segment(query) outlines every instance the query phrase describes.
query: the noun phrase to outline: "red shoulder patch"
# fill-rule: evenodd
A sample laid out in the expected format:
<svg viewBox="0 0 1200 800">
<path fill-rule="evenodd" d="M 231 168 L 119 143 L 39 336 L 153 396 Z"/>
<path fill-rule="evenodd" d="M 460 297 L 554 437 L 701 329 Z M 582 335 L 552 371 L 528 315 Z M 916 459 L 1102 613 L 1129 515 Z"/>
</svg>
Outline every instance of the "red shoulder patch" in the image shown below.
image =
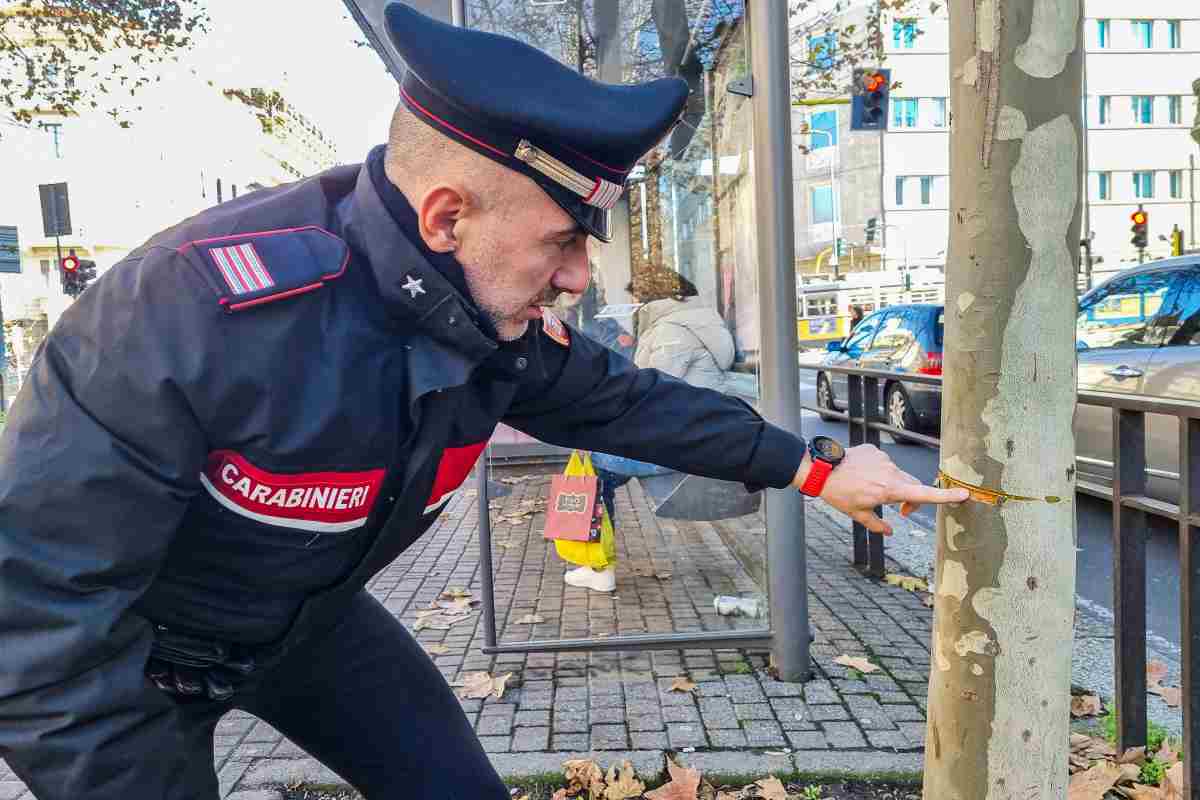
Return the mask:
<svg viewBox="0 0 1200 800">
<path fill-rule="evenodd" d="M 546 308 L 542 308 L 542 327 L 547 336 L 564 347 L 569 347 L 569 335 L 567 327 L 557 318 L 553 312 Z"/>
</svg>

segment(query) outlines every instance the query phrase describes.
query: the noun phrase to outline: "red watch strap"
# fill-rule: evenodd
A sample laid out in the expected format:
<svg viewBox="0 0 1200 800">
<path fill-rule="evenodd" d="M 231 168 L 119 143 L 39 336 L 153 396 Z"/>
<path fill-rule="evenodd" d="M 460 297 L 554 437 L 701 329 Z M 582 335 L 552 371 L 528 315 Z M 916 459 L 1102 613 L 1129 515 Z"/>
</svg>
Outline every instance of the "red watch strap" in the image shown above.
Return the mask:
<svg viewBox="0 0 1200 800">
<path fill-rule="evenodd" d="M 810 471 L 800 490 L 802 494 L 812 497 L 819 497 L 828 477 L 834 468 L 829 462 L 813 459 Z"/>
</svg>

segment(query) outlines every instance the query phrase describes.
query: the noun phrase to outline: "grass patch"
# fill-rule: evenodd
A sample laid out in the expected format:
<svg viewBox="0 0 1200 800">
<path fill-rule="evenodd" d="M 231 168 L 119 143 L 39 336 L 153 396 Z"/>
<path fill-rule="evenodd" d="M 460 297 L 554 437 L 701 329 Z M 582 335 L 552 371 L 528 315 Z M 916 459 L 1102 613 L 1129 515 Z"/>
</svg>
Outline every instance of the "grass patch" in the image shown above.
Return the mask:
<svg viewBox="0 0 1200 800">
<path fill-rule="evenodd" d="M 1154 757 L 1165 741 L 1178 748 L 1178 742 L 1170 737 L 1168 731 L 1162 726 L 1148 719 L 1147 728 L 1146 762 L 1142 765 L 1138 780 L 1142 783 L 1157 786 L 1161 784 L 1167 768 L 1165 764 Z M 1100 718 L 1099 730 L 1107 741 L 1116 746 L 1116 713 L 1110 713 Z"/>
<path fill-rule="evenodd" d="M 1147 755 L 1159 751 L 1164 740 L 1168 739 L 1168 731 L 1162 726 L 1148 719 L 1147 728 Z M 1105 739 L 1115 746 L 1116 742 L 1116 713 L 1110 713 L 1100 718 L 1100 729 Z"/>
</svg>

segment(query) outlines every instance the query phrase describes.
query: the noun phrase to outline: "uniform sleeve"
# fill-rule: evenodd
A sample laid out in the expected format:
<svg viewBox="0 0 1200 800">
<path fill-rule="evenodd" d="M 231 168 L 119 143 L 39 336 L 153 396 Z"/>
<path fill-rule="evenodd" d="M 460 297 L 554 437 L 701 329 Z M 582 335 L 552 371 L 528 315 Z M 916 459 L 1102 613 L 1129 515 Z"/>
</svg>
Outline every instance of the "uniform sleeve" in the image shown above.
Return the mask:
<svg viewBox="0 0 1200 800">
<path fill-rule="evenodd" d="M 152 636 L 149 624 L 129 609 L 152 581 L 197 484 L 206 444 L 176 376 L 188 372 L 199 350 L 191 314 L 176 297 L 184 292 L 169 266 L 151 270 L 150 258 L 115 266 L 70 307 L 42 345 L 0 437 L 0 713 L 0 753 L 40 800 L 74 800 L 184 797 L 173 777 L 183 773 L 183 745 L 175 730 L 176 705 L 143 676 Z"/>
<path fill-rule="evenodd" d="M 784 488 L 790 485 L 804 455 L 804 440 L 764 420 L 754 409 L 740 399 L 690 385 L 654 369 L 643 369 L 572 330 L 569 347 L 563 347 L 537 332 L 531 352 L 543 368 L 531 371 L 536 379 L 521 387 L 504 422 L 544 442 L 567 447 L 596 450 L 652 463 L 691 474 L 745 483 L 752 489 L 764 487 Z"/>
</svg>

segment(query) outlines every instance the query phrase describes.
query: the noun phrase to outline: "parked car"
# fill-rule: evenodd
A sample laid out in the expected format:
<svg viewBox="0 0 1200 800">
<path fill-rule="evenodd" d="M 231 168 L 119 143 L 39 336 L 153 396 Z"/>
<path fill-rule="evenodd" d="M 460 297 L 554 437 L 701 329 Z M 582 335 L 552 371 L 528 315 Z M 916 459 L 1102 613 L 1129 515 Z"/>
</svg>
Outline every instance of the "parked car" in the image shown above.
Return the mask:
<svg viewBox="0 0 1200 800">
<path fill-rule="evenodd" d="M 1158 261 L 1123 272 L 1079 299 L 1076 335 L 1079 390 L 1200 402 L 1200 256 L 1192 255 Z M 890 306 L 865 317 L 843 343 L 832 343 L 822 364 L 880 369 L 899 373 L 940 374 L 942 361 L 942 306 Z M 1080 404 L 1075 415 L 1078 480 L 1110 487 L 1113 473 L 1111 409 Z M 1148 496 L 1175 503 L 1179 495 L 1179 424 L 1174 417 L 1146 415 Z M 907 430 L 936 430 L 940 419 L 940 387 L 905 386 L 886 380 L 879 389 L 891 425 Z M 846 407 L 847 389 L 846 377 L 820 371 L 817 377 L 817 405 L 839 411 Z"/>
<path fill-rule="evenodd" d="M 941 375 L 944 326 L 943 306 L 931 304 L 917 304 L 886 307 L 863 318 L 844 341 L 830 343 L 822 365 L 873 369 L 902 374 Z M 884 381 L 879 385 L 880 401 L 891 426 L 910 431 L 936 430 L 940 421 L 941 385 L 904 384 L 899 381 Z M 842 411 L 847 405 L 848 385 L 847 376 L 821 370 L 817 376 L 817 406 Z M 910 440 L 896 438 L 899 443 Z"/>
<path fill-rule="evenodd" d="M 1164 260 L 1126 271 L 1086 294 L 1080 301 L 1076 338 L 1080 389 L 1141 396 L 1200 402 L 1200 257 L 1194 255 Z M 1080 404 L 1075 415 L 1078 480 L 1110 486 L 1113 472 L 1111 409 Z M 1164 501 L 1177 502 L 1179 494 L 1179 422 L 1173 417 L 1146 415 L 1147 495 Z"/>
</svg>

